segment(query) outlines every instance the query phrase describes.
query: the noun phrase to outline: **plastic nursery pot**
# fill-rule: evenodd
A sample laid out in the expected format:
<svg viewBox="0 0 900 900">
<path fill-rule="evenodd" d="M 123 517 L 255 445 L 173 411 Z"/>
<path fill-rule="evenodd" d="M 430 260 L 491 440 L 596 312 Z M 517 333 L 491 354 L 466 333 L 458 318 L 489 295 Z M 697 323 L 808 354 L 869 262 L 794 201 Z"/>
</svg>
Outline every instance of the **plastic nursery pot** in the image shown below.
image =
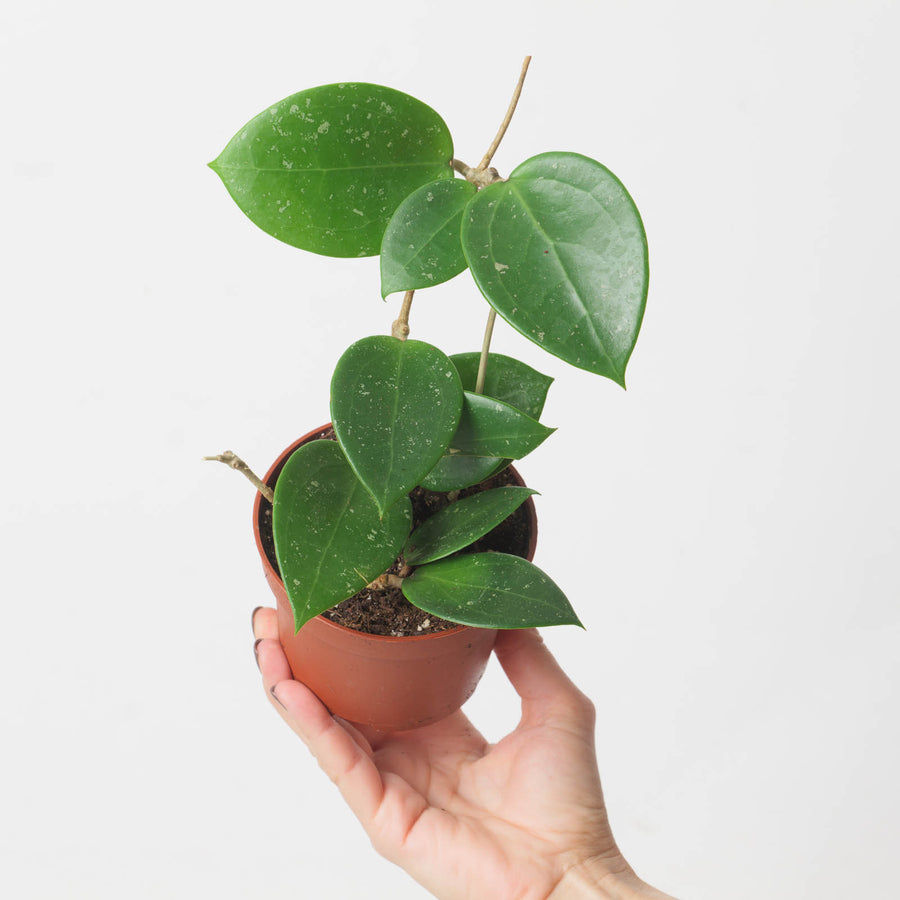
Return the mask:
<svg viewBox="0 0 900 900">
<path fill-rule="evenodd" d="M 364 724 L 385 731 L 403 731 L 431 724 L 458 710 L 474 691 L 482 675 L 496 639 L 496 630 L 462 626 L 441 632 L 406 637 L 380 636 L 353 630 L 319 616 L 309 621 L 295 635 L 292 611 L 279 572 L 267 554 L 262 535 L 271 535 L 271 505 L 257 492 L 253 513 L 254 535 L 267 581 L 276 598 L 279 636 L 295 678 L 310 687 L 332 713 L 352 722 Z M 318 437 L 332 426 L 324 425 L 296 441 L 281 454 L 264 477 L 267 484 L 273 487 L 286 461 L 299 446 Z M 537 537 L 537 521 L 533 501 L 529 497 L 525 504 L 530 534 L 527 558 L 533 559 Z M 513 469 L 515 483 L 524 486 L 523 480 Z"/>
</svg>

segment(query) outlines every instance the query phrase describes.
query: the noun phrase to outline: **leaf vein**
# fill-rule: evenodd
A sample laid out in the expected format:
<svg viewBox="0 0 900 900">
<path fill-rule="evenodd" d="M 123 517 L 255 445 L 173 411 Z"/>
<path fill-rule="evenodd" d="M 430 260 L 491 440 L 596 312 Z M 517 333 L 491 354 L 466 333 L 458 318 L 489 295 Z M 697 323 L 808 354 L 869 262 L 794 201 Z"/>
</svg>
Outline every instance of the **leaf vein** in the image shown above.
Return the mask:
<svg viewBox="0 0 900 900">
<path fill-rule="evenodd" d="M 558 250 L 558 244 L 571 244 L 571 242 L 558 242 L 551 238 L 529 207 L 525 198 L 512 182 L 507 182 L 508 187 L 518 197 L 535 228 L 546 240 L 552 249 L 553 256 L 571 290 L 570 298 L 574 298 L 582 313 L 582 318 L 587 321 L 591 335 L 594 337 L 596 345 L 611 362 L 614 358 L 597 328 L 590 311 L 581 297 L 577 286 L 560 256 Z"/>
</svg>

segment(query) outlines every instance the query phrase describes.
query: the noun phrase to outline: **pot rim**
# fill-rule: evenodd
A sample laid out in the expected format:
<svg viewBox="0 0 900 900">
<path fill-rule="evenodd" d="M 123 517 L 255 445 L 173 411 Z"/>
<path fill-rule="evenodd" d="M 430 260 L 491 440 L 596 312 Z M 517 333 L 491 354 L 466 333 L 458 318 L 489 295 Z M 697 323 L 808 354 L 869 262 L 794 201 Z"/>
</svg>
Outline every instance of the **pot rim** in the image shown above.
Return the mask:
<svg viewBox="0 0 900 900">
<path fill-rule="evenodd" d="M 315 617 L 318 623 L 339 632 L 357 636 L 363 639 L 386 643 L 435 640 L 456 635 L 468 630 L 476 630 L 480 631 L 497 629 L 482 629 L 475 626 L 461 625 L 452 628 L 420 635 L 386 635 L 374 634 L 353 629 L 335 622 L 321 614 Z M 253 529 L 256 546 L 262 561 L 267 579 L 274 579 L 283 586 L 281 575 L 272 565 L 262 544 L 260 522 L 263 503 L 272 506 L 257 490 L 253 507 Z M 333 425 L 329 422 L 312 430 L 296 440 L 281 453 L 271 465 L 263 478 L 264 483 L 274 488 L 274 482 L 290 455 L 303 444 L 317 437 Z M 533 558 L 537 537 L 537 522 L 533 510 L 533 501 L 530 496 L 525 503 L 531 503 L 532 510 L 531 521 L 531 535 L 529 543 L 529 559 Z"/>
</svg>

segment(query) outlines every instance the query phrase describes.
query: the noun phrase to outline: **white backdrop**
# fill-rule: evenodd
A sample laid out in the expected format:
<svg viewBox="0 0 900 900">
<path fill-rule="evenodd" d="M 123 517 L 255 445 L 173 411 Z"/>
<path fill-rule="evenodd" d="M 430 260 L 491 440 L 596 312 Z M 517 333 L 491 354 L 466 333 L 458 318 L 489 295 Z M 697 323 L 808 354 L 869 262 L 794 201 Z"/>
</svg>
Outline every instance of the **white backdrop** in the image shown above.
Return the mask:
<svg viewBox="0 0 900 900">
<path fill-rule="evenodd" d="M 408 91 L 436 108 L 450 125 L 458 156 L 475 163 L 495 132 L 526 52 L 535 56 L 516 118 L 494 162 L 502 173 L 543 150 L 574 150 L 601 160 L 625 181 L 643 214 L 651 250 L 651 296 L 626 391 L 543 355 L 503 325 L 494 345 L 555 376 L 544 420 L 560 430 L 519 468 L 541 495 L 539 563 L 564 587 L 588 628 L 546 632 L 547 641 L 599 708 L 598 749 L 612 823 L 622 849 L 644 879 L 686 900 L 886 897 L 896 890 L 900 588 L 898 573 L 897 287 L 897 4 L 885 2 L 496 2 L 479 10 L 414 2 L 319 4 L 160 1 L 144 5 L 36 0 L 0 11 L 3 428 L 2 459 L 3 736 L 0 769 L 0 894 L 28 898 L 422 898 L 424 891 L 374 853 L 332 786 L 264 702 L 251 652 L 250 610 L 269 601 L 250 534 L 251 487 L 202 455 L 232 448 L 261 470 L 295 437 L 326 420 L 329 371 L 344 348 L 361 336 L 388 331 L 398 302 L 380 302 L 376 259 L 340 263 L 282 246 L 244 219 L 206 164 L 256 112 L 293 91 L 338 80 L 368 80 Z M 453 353 L 479 346 L 484 304 L 467 274 L 416 299 L 412 333 Z M 468 710 L 489 737 L 499 737 L 517 717 L 512 693 L 493 664 Z"/>
</svg>

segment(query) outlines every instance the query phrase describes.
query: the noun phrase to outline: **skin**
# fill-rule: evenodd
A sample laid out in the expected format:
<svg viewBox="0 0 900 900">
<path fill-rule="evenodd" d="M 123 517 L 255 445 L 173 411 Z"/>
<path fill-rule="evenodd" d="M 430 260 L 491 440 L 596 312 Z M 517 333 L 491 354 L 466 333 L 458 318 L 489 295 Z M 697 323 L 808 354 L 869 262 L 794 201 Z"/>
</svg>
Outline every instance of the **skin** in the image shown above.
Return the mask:
<svg viewBox="0 0 900 900">
<path fill-rule="evenodd" d="M 440 900 L 462 900 L 489 897 L 499 900 L 573 900 L 577 898 L 667 898 L 638 879 L 616 846 L 607 818 L 595 754 L 593 705 L 565 675 L 535 630 L 501 632 L 494 652 L 522 701 L 522 716 L 517 728 L 499 742 L 489 745 L 461 712 L 431 726 L 408 732 L 387 734 L 355 726 L 333 716 L 306 686 L 294 680 L 278 639 L 275 610 L 261 607 L 253 615 L 257 659 L 269 702 L 306 745 L 340 791 L 379 853 L 405 870 Z"/>
</svg>

